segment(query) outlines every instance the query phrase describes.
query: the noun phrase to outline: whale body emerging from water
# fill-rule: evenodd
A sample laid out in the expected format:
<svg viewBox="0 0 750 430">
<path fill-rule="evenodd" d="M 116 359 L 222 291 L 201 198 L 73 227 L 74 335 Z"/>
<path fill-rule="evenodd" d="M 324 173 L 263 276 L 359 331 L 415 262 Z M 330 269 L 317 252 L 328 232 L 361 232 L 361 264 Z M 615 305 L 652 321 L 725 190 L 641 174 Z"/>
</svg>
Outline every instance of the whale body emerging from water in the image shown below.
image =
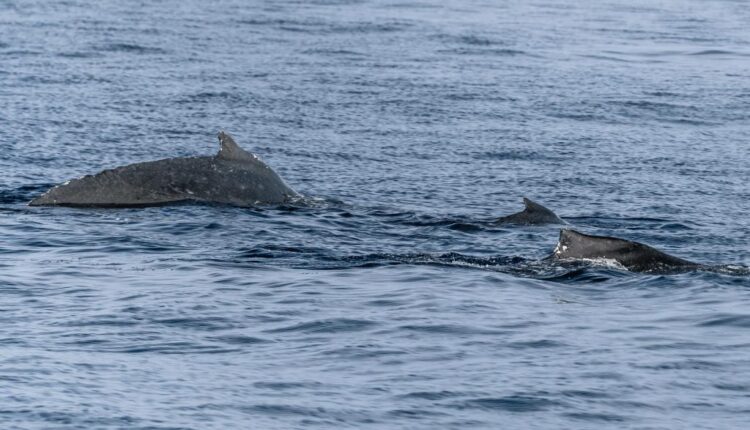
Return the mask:
<svg viewBox="0 0 750 430">
<path fill-rule="evenodd" d="M 32 206 L 54 205 L 69 206 L 114 207 L 129 207 L 152 206 L 188 201 L 224 203 L 240 206 L 252 206 L 266 204 L 281 204 L 301 198 L 299 194 L 286 185 L 277 174 L 254 154 L 244 150 L 226 133 L 219 132 L 220 150 L 215 156 L 173 158 L 132 164 L 71 180 L 61 185 L 52 188 L 28 204 Z"/>
<path fill-rule="evenodd" d="M 551 210 L 525 197 L 524 196 L 523 201 L 525 208 L 523 211 L 496 219 L 491 224 L 505 224 L 528 225 L 557 224 L 567 224 L 562 220 Z"/>
<path fill-rule="evenodd" d="M 561 229 L 559 241 L 551 257 L 562 260 L 571 259 L 606 259 L 615 261 L 631 271 L 644 272 L 662 272 L 683 269 L 696 269 L 704 266 L 683 259 L 666 254 L 647 245 L 622 239 L 611 237 L 587 235 L 571 229 Z"/>
</svg>

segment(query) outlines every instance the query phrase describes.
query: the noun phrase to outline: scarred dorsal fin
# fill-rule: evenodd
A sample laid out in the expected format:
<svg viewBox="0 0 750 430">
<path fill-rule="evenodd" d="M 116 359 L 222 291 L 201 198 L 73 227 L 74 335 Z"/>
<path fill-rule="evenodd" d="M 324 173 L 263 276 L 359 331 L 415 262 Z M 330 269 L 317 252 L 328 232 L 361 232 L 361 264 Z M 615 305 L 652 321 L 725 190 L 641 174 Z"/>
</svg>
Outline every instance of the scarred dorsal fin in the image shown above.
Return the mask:
<svg viewBox="0 0 750 430">
<path fill-rule="evenodd" d="M 257 156 L 241 148 L 234 140 L 231 136 L 223 131 L 221 131 L 218 136 L 221 147 L 216 157 L 225 160 L 244 161 L 259 161 Z"/>
</svg>

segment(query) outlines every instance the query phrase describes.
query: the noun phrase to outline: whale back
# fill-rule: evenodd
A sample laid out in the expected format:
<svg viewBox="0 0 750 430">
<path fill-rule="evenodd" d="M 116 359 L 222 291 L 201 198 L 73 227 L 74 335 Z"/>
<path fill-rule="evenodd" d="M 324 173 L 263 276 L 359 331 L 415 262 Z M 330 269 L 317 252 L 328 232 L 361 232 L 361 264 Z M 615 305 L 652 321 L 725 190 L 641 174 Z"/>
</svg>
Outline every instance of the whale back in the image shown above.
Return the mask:
<svg viewBox="0 0 750 430">
<path fill-rule="evenodd" d="M 159 205 L 184 201 L 195 201 L 224 203 L 242 206 L 284 203 L 299 197 L 275 172 L 255 155 L 243 149 L 225 132 L 220 132 L 220 149 L 215 156 L 173 158 L 132 164 L 102 171 L 96 174 L 74 179 L 53 188 L 30 202 L 31 206 L 48 205 L 114 207 L 127 207 Z"/>
<path fill-rule="evenodd" d="M 559 240 L 553 254 L 554 259 L 605 259 L 614 260 L 631 271 L 654 271 L 689 266 L 697 266 L 697 264 L 667 254 L 645 244 L 612 237 L 587 235 L 571 229 L 561 229 Z"/>
</svg>

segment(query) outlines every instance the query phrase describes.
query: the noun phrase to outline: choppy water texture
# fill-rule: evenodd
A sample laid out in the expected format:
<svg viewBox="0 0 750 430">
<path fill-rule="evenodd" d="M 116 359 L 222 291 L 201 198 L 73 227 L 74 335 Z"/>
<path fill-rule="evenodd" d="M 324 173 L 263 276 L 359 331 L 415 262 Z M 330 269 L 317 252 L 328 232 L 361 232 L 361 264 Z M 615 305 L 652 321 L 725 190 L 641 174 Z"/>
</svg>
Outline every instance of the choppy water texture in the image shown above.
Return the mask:
<svg viewBox="0 0 750 430">
<path fill-rule="evenodd" d="M 750 4 L 740 1 L 314 1 L 167 1 L 161 2 L 0 0 L 0 428 L 73 428 L 182 429 L 399 428 L 618 428 L 747 428 L 750 423 L 750 280 L 747 274 L 750 200 Z M 299 191 L 322 202 L 316 206 L 251 209 L 206 205 L 129 209 L 29 208 L 25 203 L 47 187 L 73 177 L 136 161 L 215 153 L 220 128 L 232 132 L 239 143 L 259 154 Z M 723 266 L 722 270 L 639 275 L 603 265 L 541 263 L 555 246 L 559 227 L 492 227 L 482 221 L 521 210 L 521 195 L 540 201 L 582 231 L 641 241 L 685 259 Z"/>
</svg>

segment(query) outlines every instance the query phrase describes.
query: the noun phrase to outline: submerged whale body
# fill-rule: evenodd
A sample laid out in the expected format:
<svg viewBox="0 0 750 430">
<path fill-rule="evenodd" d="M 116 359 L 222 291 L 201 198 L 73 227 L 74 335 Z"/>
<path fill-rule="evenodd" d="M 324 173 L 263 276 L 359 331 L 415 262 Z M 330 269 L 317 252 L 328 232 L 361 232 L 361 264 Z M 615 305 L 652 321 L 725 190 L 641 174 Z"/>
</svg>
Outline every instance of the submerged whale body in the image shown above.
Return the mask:
<svg viewBox="0 0 750 430">
<path fill-rule="evenodd" d="M 222 203 L 240 206 L 249 206 L 265 204 L 280 204 L 302 197 L 293 190 L 269 167 L 255 155 L 239 147 L 228 133 L 220 132 L 219 136 L 220 150 L 215 156 L 173 158 L 139 163 L 123 166 L 78 178 L 52 188 L 30 202 L 31 206 L 51 205 L 105 207 L 127 207 L 150 206 L 189 201 Z"/>
<path fill-rule="evenodd" d="M 496 219 L 491 224 L 506 224 L 529 225 L 556 224 L 566 224 L 553 211 L 529 199 L 524 197 L 523 200 L 525 207 L 523 211 Z"/>
<path fill-rule="evenodd" d="M 615 261 L 631 271 L 646 272 L 658 272 L 681 269 L 701 268 L 701 265 L 669 255 L 644 244 L 612 237 L 587 235 L 571 229 L 561 229 L 559 241 L 551 258 L 562 259 L 607 259 Z"/>
</svg>

